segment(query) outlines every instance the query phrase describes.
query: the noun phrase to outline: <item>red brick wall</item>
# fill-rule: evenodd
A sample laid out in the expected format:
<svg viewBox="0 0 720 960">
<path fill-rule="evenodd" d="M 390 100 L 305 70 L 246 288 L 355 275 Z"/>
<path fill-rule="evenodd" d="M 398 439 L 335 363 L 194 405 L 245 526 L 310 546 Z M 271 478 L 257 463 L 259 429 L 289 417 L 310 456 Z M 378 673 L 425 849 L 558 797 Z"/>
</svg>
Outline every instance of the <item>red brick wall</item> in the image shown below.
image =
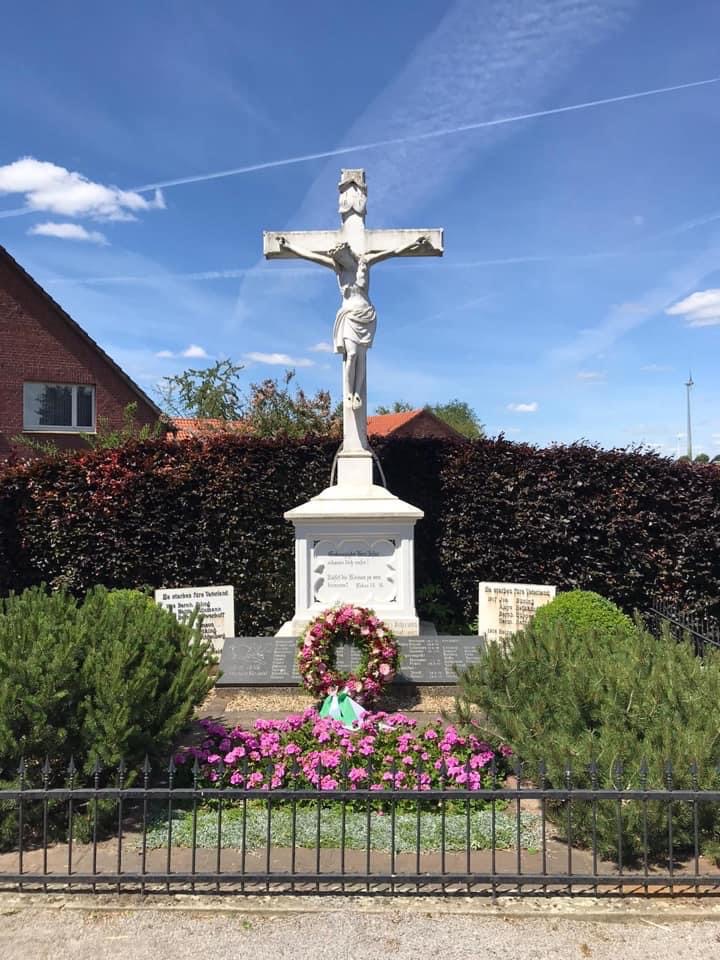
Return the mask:
<svg viewBox="0 0 720 960">
<path fill-rule="evenodd" d="M 52 304 L 17 268 L 0 253 L 0 460 L 14 447 L 9 438 L 23 433 L 23 383 L 29 381 L 95 385 L 96 422 L 105 417 L 111 427 L 121 427 L 123 410 L 129 403 L 137 402 L 136 420 L 139 424 L 154 423 L 158 417 L 151 406 L 140 398 L 95 348 L 73 329 Z M 43 441 L 51 440 L 63 448 L 86 447 L 80 435 L 41 432 L 30 435 Z M 25 448 L 22 453 L 32 452 Z"/>
</svg>

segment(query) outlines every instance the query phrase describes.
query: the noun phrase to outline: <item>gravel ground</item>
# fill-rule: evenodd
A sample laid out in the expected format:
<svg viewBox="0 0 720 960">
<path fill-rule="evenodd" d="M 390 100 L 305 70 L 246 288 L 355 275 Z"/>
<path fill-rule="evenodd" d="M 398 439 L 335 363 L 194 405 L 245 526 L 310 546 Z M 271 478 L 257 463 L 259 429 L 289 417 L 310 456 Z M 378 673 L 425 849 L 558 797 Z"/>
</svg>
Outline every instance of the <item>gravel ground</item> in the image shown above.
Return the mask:
<svg viewBox="0 0 720 960">
<path fill-rule="evenodd" d="M 0 958 L 16 960 L 164 960 L 198 960 L 265 960 L 306 960 L 415 960 L 434 956 L 446 960 L 516 960 L 576 960 L 589 957 L 595 960 L 670 960 L 720 956 L 720 923 L 711 920 L 675 918 L 661 905 L 642 916 L 615 910 L 610 922 L 581 920 L 552 903 L 535 916 L 504 914 L 486 904 L 473 904 L 464 912 L 446 901 L 407 902 L 377 910 L 370 901 L 302 904 L 308 912 L 273 915 L 237 911 L 237 900 L 231 912 L 224 906 L 199 912 L 129 908 L 111 911 L 34 906 L 0 904 Z"/>
</svg>

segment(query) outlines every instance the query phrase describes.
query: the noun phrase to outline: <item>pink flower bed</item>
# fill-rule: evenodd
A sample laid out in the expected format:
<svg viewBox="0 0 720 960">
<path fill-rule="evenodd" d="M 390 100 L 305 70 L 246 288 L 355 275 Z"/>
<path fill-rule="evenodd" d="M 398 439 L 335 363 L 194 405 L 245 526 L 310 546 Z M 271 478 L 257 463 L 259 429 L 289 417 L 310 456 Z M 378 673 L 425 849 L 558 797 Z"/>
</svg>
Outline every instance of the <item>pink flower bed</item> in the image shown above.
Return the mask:
<svg viewBox="0 0 720 960">
<path fill-rule="evenodd" d="M 232 729 L 210 720 L 201 721 L 205 736 L 200 745 L 184 749 L 176 758 L 178 765 L 199 764 L 199 785 L 272 790 L 284 788 L 315 788 L 323 791 L 366 789 L 377 791 L 396 789 L 425 790 L 457 787 L 476 791 L 486 785 L 494 763 L 499 778 L 504 775 L 511 749 L 504 745 L 495 747 L 473 735 L 461 735 L 454 726 L 444 727 L 439 719 L 422 727 L 417 727 L 417 721 L 402 714 L 375 713 L 366 715 L 361 730 L 352 733 L 335 720 L 320 718 L 315 708 L 282 720 L 256 720 L 252 730 Z"/>
</svg>

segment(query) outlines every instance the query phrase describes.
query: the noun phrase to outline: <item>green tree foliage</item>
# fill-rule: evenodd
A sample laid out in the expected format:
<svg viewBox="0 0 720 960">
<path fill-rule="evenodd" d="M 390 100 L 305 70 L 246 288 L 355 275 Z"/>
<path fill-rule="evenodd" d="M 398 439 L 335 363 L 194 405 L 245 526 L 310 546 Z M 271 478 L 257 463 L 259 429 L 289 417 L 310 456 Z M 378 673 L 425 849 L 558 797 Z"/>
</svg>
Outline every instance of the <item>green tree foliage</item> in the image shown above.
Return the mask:
<svg viewBox="0 0 720 960">
<path fill-rule="evenodd" d="M 165 378 L 160 391 L 162 404 L 170 416 L 217 420 L 242 424 L 242 432 L 261 438 L 278 437 L 298 438 L 338 434 L 342 418 L 342 408 L 333 408 L 330 394 L 326 391 L 319 391 L 311 397 L 295 382 L 295 371 L 287 369 L 281 379 L 268 378 L 258 383 L 252 383 L 246 393 L 241 387 L 239 374 L 243 367 L 224 359 L 203 370 L 190 369 L 180 374 Z"/>
<path fill-rule="evenodd" d="M 241 387 L 238 376 L 244 366 L 235 364 L 229 359 L 217 360 L 213 365 L 202 369 L 189 369 L 179 374 L 163 378 L 159 391 L 162 406 L 172 416 L 181 417 L 219 419 L 229 421 L 241 419 L 243 407 Z"/>
<path fill-rule="evenodd" d="M 179 623 L 172 613 L 156 605 L 148 596 L 132 590 L 110 591 L 100 586 L 89 591 L 82 603 L 63 591 L 48 593 L 40 586 L 0 601 L 0 769 L 13 769 L 23 756 L 28 764 L 39 764 L 46 757 L 65 766 L 72 756 L 79 767 L 89 772 L 96 760 L 105 765 L 117 764 L 122 757 L 130 764 L 139 763 L 147 753 L 163 752 L 186 723 L 211 687 L 210 669 L 216 661 L 208 644 L 201 640 L 196 625 Z"/>
<path fill-rule="evenodd" d="M 155 438 L 164 435 L 167 429 L 167 424 L 164 424 L 159 420 L 153 424 L 141 424 L 136 421 L 138 402 L 131 402 L 124 407 L 121 426 L 117 428 L 111 426 L 107 417 L 98 417 L 97 432 L 94 434 L 84 434 L 83 438 L 91 449 L 114 449 L 134 440 L 143 440 Z"/>
<path fill-rule="evenodd" d="M 42 768 L 47 758 L 50 786 L 63 785 L 71 760 L 77 771 L 77 783 L 89 783 L 96 775 L 101 786 L 112 779 L 121 760 L 127 764 L 125 783 L 132 784 L 145 757 L 163 756 L 212 687 L 215 656 L 194 623 L 180 624 L 170 612 L 156 606 L 148 596 L 134 591 L 108 591 L 101 586 L 90 591 L 82 603 L 63 591 L 48 594 L 42 586 L 0 600 L 0 768 L 7 784 L 18 785 L 14 775 L 23 762 L 25 786 L 39 785 L 43 777 Z M 14 802 L 0 805 L 0 850 L 17 843 L 17 810 Z M 67 829 L 67 809 L 63 801 L 47 805 L 50 836 L 61 838 Z M 25 842 L 32 841 L 42 827 L 43 810 L 40 804 L 27 804 L 25 811 Z M 85 835 L 95 815 L 92 805 L 77 803 L 76 836 Z M 97 816 L 100 826 L 110 816 L 116 816 L 115 803 L 98 802 Z"/>
<path fill-rule="evenodd" d="M 414 409 L 410 404 L 404 401 L 395 401 L 391 406 L 379 405 L 377 406 L 375 411 L 377 415 L 385 415 L 397 413 L 409 412 Z"/>
<path fill-rule="evenodd" d="M 426 408 L 462 435 L 471 439 L 475 439 L 484 436 L 484 427 L 474 410 L 464 401 L 454 399 L 445 403 L 426 405 Z"/>
<path fill-rule="evenodd" d="M 270 379 L 251 384 L 249 397 L 244 407 L 244 420 L 254 437 L 286 437 L 299 439 L 310 436 L 322 436 L 339 434 L 342 421 L 342 412 L 333 407 L 330 394 L 326 391 L 319 391 L 313 396 L 308 396 L 297 384 L 293 393 L 291 386 L 295 376 L 294 371 L 288 370 L 281 381 Z"/>
<path fill-rule="evenodd" d="M 677 788 L 692 786 L 691 762 L 697 762 L 700 785 L 717 787 L 716 763 L 720 760 L 720 652 L 709 652 L 703 660 L 696 656 L 690 643 L 676 642 L 667 632 L 656 638 L 601 599 L 566 594 L 540 610 L 528 627 L 505 644 L 488 644 L 479 662 L 462 673 L 456 709 L 461 723 L 488 724 L 516 750 L 532 780 L 545 779 L 550 787 L 620 786 L 627 789 L 662 788 L 670 780 Z M 643 848 L 643 802 L 600 801 L 595 809 L 598 844 L 602 855 L 617 857 L 619 816 L 622 823 L 622 859 L 632 859 Z M 593 804 L 579 801 L 550 805 L 560 831 L 573 842 L 591 843 L 593 832 Z M 667 803 L 655 802 L 646 804 L 649 851 L 660 854 L 667 849 Z M 687 849 L 692 839 L 692 805 L 676 804 L 674 812 L 675 849 Z M 714 806 L 700 809 L 701 836 L 709 842 L 720 825 L 720 813 Z"/>
<path fill-rule="evenodd" d="M 701 453 L 696 455 L 693 462 L 700 463 L 710 463 L 710 457 L 705 453 Z"/>
</svg>

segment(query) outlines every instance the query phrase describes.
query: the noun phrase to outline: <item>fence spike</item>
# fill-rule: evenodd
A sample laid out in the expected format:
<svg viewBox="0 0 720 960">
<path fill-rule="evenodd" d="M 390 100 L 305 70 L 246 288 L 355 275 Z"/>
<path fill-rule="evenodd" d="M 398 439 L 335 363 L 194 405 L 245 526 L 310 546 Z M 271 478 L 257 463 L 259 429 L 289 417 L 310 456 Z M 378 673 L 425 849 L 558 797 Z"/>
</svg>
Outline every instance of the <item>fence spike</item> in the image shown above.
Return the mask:
<svg viewBox="0 0 720 960">
<path fill-rule="evenodd" d="M 591 783 L 591 788 L 594 790 L 598 788 L 598 777 L 599 769 L 597 760 L 594 757 L 590 762 L 588 766 L 588 770 L 590 775 Z"/>
<path fill-rule="evenodd" d="M 697 762 L 694 758 L 690 764 L 690 770 L 692 785 L 692 790 L 698 790 L 699 774 L 699 767 Z"/>
<path fill-rule="evenodd" d="M 143 764 L 142 769 L 143 776 L 146 781 L 150 778 L 152 771 L 152 766 L 148 754 L 146 754 L 144 760 Z"/>
<path fill-rule="evenodd" d="M 51 773 L 51 767 L 49 757 L 50 756 L 46 755 L 43 765 L 41 769 L 42 776 L 45 783 L 49 780 Z"/>
<path fill-rule="evenodd" d="M 22 755 L 19 762 L 18 771 L 18 775 L 21 781 L 25 779 L 27 768 L 26 763 L 24 755 Z"/>
<path fill-rule="evenodd" d="M 547 764 L 542 759 L 538 765 L 538 773 L 540 776 L 540 789 L 544 791 L 547 780 Z"/>
<path fill-rule="evenodd" d="M 67 773 L 71 779 L 75 776 L 77 772 L 77 768 L 73 756 L 71 756 L 67 769 Z"/>
</svg>

